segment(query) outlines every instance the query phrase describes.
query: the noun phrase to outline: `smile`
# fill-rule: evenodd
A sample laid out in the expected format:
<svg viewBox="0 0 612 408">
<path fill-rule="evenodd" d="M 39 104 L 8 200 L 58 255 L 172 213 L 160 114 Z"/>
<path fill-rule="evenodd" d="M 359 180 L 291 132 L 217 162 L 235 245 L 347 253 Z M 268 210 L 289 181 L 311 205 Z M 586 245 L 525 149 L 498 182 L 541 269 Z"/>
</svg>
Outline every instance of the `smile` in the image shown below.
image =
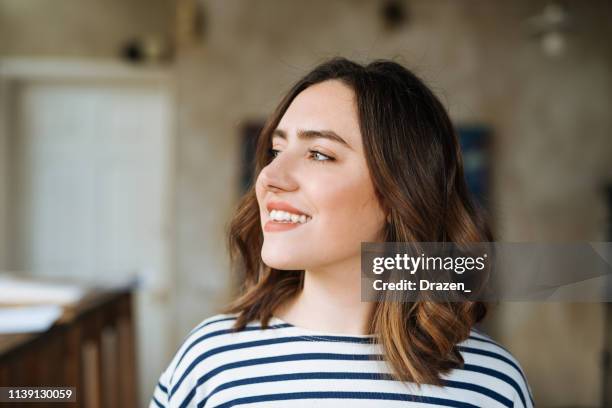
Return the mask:
<svg viewBox="0 0 612 408">
<path fill-rule="evenodd" d="M 279 210 L 272 210 L 269 214 L 270 219 L 264 226 L 264 232 L 277 232 L 286 231 L 297 228 L 304 224 L 308 223 L 313 218 L 304 214 L 297 214 Z"/>
<path fill-rule="evenodd" d="M 271 220 L 276 222 L 283 223 L 303 224 L 307 222 L 312 218 L 308 216 L 303 214 L 302 215 L 291 213 L 286 211 L 278 210 L 272 210 L 269 214 Z"/>
<path fill-rule="evenodd" d="M 313 218 L 302 210 L 295 207 L 287 202 L 281 201 L 271 201 L 266 204 L 266 208 L 268 211 L 268 219 L 263 228 L 265 232 L 287 231 L 298 227 L 309 222 Z"/>
</svg>

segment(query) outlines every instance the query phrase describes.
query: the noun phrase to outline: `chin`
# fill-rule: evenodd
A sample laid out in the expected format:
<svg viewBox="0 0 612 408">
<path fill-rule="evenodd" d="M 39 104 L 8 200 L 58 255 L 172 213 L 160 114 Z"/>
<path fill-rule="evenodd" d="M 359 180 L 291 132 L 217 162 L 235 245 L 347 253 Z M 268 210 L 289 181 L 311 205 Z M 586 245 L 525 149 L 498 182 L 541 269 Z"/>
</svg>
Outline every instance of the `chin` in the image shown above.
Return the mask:
<svg viewBox="0 0 612 408">
<path fill-rule="evenodd" d="M 282 270 L 304 270 L 304 262 L 297 257 L 288 253 L 288 251 L 279 251 L 271 249 L 265 250 L 267 249 L 263 248 L 261 253 L 261 257 L 264 264 L 271 268 Z"/>
<path fill-rule="evenodd" d="M 272 258 L 262 256 L 262 260 L 264 264 L 271 268 L 281 270 L 299 270 L 304 268 L 299 267 L 296 263 L 291 260 L 283 259 L 279 259 L 276 257 L 270 257 Z"/>
</svg>

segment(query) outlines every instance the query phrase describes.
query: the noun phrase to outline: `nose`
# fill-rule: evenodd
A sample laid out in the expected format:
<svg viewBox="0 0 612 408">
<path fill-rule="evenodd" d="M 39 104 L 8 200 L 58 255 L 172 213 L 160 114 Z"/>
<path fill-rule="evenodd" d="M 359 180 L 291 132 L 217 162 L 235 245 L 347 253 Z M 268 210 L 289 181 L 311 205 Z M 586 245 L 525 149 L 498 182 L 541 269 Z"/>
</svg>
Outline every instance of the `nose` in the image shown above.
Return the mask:
<svg viewBox="0 0 612 408">
<path fill-rule="evenodd" d="M 265 167 L 260 171 L 259 180 L 263 188 L 269 191 L 276 192 L 289 191 L 293 191 L 298 188 L 298 184 L 293 174 L 294 170 L 294 161 L 290 158 L 288 153 L 284 153 L 274 159 Z"/>
</svg>

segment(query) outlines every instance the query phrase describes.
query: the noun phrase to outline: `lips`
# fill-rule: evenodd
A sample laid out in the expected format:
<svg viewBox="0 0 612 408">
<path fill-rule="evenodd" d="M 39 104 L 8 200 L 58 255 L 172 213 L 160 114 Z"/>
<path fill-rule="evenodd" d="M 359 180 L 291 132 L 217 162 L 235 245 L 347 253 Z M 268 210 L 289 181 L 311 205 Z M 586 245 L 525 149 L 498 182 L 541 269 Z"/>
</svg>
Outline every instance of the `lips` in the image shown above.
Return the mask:
<svg viewBox="0 0 612 408">
<path fill-rule="evenodd" d="M 266 222 L 263 228 L 265 232 L 279 232 L 291 230 L 298 228 L 304 225 L 305 224 L 295 223 L 281 223 L 270 220 L 270 221 Z"/>
</svg>

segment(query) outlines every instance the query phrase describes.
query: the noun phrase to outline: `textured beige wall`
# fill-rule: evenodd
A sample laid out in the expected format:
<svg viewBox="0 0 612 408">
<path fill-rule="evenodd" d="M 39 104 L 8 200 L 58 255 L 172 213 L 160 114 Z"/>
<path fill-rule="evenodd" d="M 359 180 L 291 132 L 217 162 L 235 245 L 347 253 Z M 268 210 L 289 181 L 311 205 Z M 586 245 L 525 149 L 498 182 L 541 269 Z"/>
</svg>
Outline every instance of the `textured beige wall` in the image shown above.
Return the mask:
<svg viewBox="0 0 612 408">
<path fill-rule="evenodd" d="M 0 56 L 34 56 L 113 57 L 118 55 L 126 40 L 143 35 L 171 36 L 173 27 L 174 0 L 0 0 Z"/>
<path fill-rule="evenodd" d="M 390 34 L 381 29 L 376 1 L 201 0 L 207 19 L 206 33 L 200 45 L 180 52 L 176 61 L 179 110 L 177 144 L 177 341 L 197 322 L 215 312 L 226 299 L 229 283 L 224 231 L 238 196 L 239 126 L 245 119 L 266 117 L 288 86 L 316 63 L 338 54 L 363 61 L 381 57 L 397 59 L 425 78 L 449 108 L 454 121 L 486 123 L 495 130 L 493 211 L 498 239 L 506 241 L 566 241 L 603 239 L 605 211 L 600 185 L 612 177 L 612 117 L 612 51 L 606 41 L 612 37 L 612 5 L 605 1 L 570 2 L 576 25 L 564 57 L 549 59 L 526 31 L 525 18 L 540 11 L 545 1 L 520 0 L 509 2 L 482 0 L 411 0 L 409 25 Z M 598 406 L 603 313 L 600 305 L 516 304 L 499 305 L 488 327 L 519 358 L 531 382 L 539 406 Z M 167 4 L 160 0 L 154 2 L 132 1 L 130 6 L 106 7 L 107 2 L 89 0 L 87 8 L 75 0 L 60 1 L 74 6 L 68 16 L 42 1 L 0 0 L 0 55 L 45 54 L 96 56 L 113 55 L 123 37 L 144 30 L 167 31 Z M 34 23 L 44 26 L 45 39 L 30 30 Z"/>
</svg>

